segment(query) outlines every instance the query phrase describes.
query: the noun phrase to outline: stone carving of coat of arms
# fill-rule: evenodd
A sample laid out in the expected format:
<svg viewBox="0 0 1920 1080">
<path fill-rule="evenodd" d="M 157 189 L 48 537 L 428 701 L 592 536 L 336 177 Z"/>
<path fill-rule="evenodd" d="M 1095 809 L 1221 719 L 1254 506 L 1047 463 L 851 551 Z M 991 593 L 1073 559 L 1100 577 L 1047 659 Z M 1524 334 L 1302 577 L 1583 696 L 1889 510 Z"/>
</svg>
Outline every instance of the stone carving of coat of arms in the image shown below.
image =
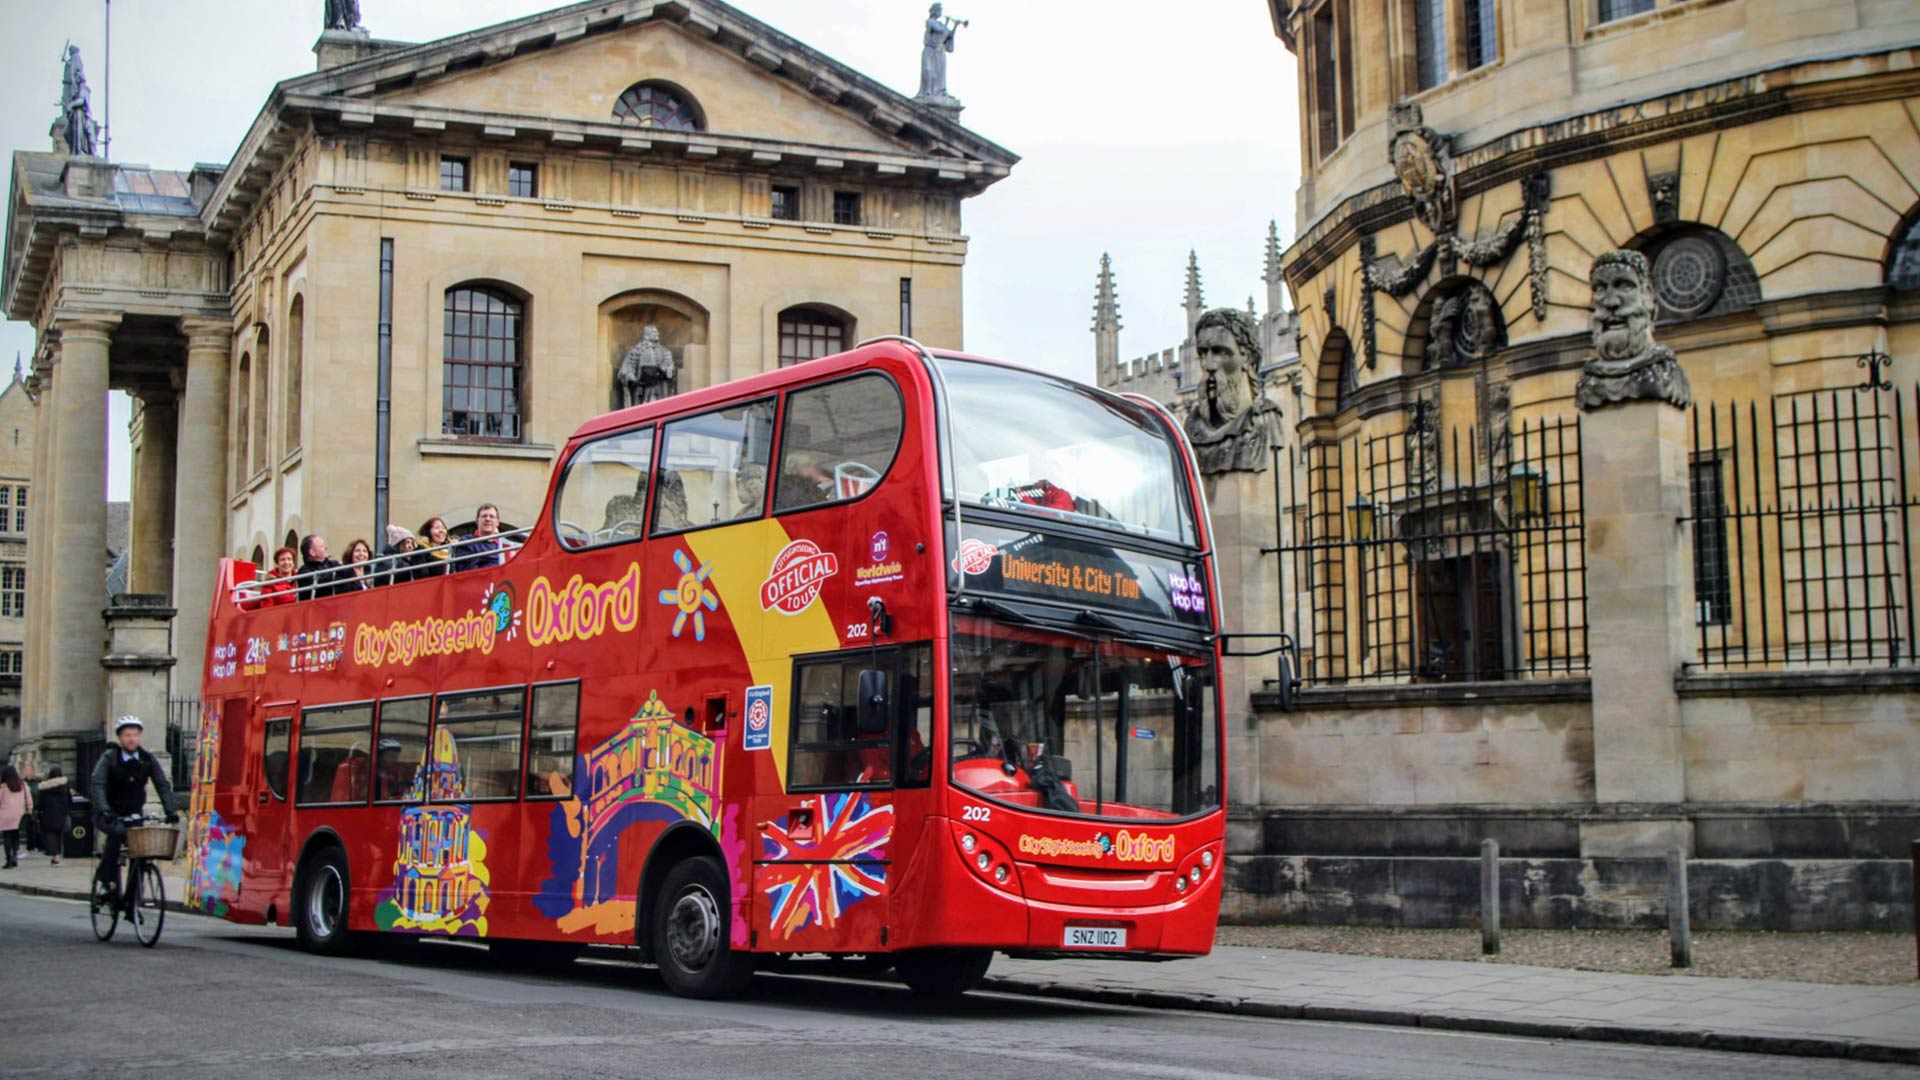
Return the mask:
<svg viewBox="0 0 1920 1080">
<path fill-rule="evenodd" d="M 1421 106 L 1413 101 L 1393 105 L 1390 112 L 1390 160 L 1396 176 L 1414 206 L 1419 219 L 1436 234 L 1450 232 L 1454 223 L 1454 166 L 1447 138 L 1425 125 Z"/>
</svg>

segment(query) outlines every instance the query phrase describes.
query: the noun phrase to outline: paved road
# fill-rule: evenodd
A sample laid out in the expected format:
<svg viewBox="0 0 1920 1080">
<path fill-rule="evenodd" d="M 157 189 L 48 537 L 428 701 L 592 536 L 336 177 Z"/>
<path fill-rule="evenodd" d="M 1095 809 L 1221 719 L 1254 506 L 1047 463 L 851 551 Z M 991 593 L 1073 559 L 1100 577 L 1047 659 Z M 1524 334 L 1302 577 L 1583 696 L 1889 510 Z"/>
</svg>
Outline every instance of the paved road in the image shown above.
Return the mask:
<svg viewBox="0 0 1920 1080">
<path fill-rule="evenodd" d="M 1663 1078 L 1914 1077 L 1914 1071 L 1891 1066 L 1152 1011 L 980 994 L 945 1009 L 918 1005 L 897 987 L 818 978 L 762 977 L 752 999 L 723 1003 L 687 1002 L 667 994 L 651 970 L 615 960 L 588 959 L 563 976 L 535 976 L 499 971 L 481 949 L 435 944 L 408 961 L 322 960 L 294 950 L 290 933 L 170 914 L 161 946 L 149 952 L 126 940 L 102 945 L 89 936 L 85 908 L 76 902 L 0 895 L 0 1077 L 454 1077 L 677 1078 L 942 1078 L 1044 1080 L 1252 1078 L 1549 1077 Z M 114 1021 L 81 1006 L 111 987 Z"/>
</svg>

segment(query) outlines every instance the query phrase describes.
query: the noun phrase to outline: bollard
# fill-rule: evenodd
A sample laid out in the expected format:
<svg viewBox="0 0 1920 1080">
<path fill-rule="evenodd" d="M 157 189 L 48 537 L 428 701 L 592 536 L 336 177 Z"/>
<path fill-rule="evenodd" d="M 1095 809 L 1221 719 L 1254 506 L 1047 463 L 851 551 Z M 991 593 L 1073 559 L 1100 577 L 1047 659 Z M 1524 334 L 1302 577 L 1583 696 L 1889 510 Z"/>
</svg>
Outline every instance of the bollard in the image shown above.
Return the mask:
<svg viewBox="0 0 1920 1080">
<path fill-rule="evenodd" d="M 1500 931 L 1499 848 L 1497 840 L 1489 838 L 1482 841 L 1481 849 L 1481 886 L 1482 950 L 1484 955 L 1497 955 L 1501 952 Z"/>
<path fill-rule="evenodd" d="M 1682 847 L 1676 846 L 1668 852 L 1668 908 L 1671 956 L 1671 966 L 1675 968 L 1688 968 L 1692 966 L 1690 916 L 1689 910 L 1686 853 Z"/>
</svg>

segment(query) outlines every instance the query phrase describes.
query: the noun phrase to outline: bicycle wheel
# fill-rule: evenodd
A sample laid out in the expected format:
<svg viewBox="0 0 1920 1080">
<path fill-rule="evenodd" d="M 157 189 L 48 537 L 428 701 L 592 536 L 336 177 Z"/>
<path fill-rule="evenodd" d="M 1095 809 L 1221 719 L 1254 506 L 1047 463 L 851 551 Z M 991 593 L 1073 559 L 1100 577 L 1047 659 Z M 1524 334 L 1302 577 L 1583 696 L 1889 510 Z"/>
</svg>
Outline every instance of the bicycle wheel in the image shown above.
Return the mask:
<svg viewBox="0 0 1920 1080">
<path fill-rule="evenodd" d="M 153 947 L 159 939 L 164 922 L 166 900 L 163 880 L 158 865 L 150 861 L 140 860 L 137 871 L 130 874 L 130 886 L 135 889 L 130 918 L 136 937 L 144 947 Z"/>
<path fill-rule="evenodd" d="M 90 915 L 93 931 L 99 941 L 109 941 L 116 931 L 120 913 L 118 904 L 109 904 L 104 897 L 104 886 L 96 879 L 91 885 L 90 904 Z"/>
</svg>

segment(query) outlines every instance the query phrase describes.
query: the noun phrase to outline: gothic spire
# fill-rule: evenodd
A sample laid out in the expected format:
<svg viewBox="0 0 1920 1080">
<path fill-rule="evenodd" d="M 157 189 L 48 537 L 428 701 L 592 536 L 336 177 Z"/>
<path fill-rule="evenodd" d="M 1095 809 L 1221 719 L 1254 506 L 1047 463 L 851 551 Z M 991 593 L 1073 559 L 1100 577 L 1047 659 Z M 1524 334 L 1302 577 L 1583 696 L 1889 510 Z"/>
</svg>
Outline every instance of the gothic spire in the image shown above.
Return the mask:
<svg viewBox="0 0 1920 1080">
<path fill-rule="evenodd" d="M 1103 253 L 1100 260 L 1100 270 L 1097 277 L 1093 330 L 1097 333 L 1109 329 L 1116 331 L 1122 328 L 1119 313 L 1119 304 L 1111 266 L 1110 254 Z"/>
<path fill-rule="evenodd" d="M 1184 300 L 1187 328 L 1187 339 L 1191 342 L 1199 317 L 1204 309 L 1204 298 L 1196 251 L 1190 250 L 1186 276 Z"/>
<path fill-rule="evenodd" d="M 1282 264 L 1282 249 L 1276 222 L 1270 221 L 1269 230 L 1266 240 L 1263 279 L 1266 285 L 1267 309 L 1270 317 L 1278 317 L 1288 310 L 1284 292 L 1284 278 Z"/>
<path fill-rule="evenodd" d="M 1093 330 L 1096 340 L 1096 369 L 1104 385 L 1111 385 L 1108 379 L 1118 379 L 1119 332 L 1121 328 L 1118 298 L 1109 254 L 1103 252 L 1100 262 L 1100 270 L 1097 278 Z"/>
</svg>

